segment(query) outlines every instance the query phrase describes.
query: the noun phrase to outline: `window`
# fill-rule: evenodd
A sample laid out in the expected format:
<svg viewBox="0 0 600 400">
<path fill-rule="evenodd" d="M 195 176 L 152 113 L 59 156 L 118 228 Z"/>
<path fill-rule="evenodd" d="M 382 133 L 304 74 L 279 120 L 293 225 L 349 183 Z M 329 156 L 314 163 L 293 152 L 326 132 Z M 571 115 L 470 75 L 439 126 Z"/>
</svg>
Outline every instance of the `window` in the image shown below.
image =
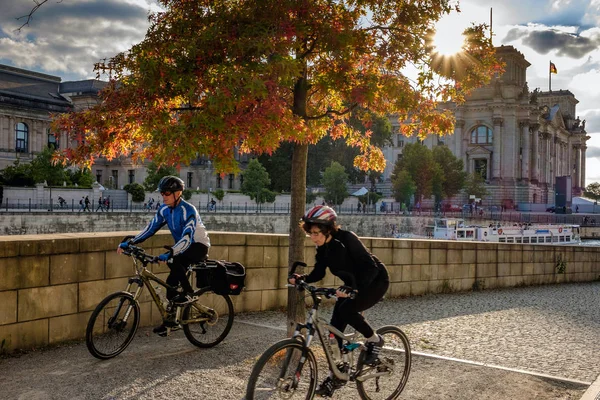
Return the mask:
<svg viewBox="0 0 600 400">
<path fill-rule="evenodd" d="M 16 149 L 15 147 L 16 152 L 20 152 L 24 153 L 28 152 L 28 138 L 29 134 L 27 125 L 23 123 L 18 123 L 16 126 Z"/>
<path fill-rule="evenodd" d="M 102 184 L 102 170 L 97 170 L 96 173 L 96 181 L 101 184 Z"/>
<path fill-rule="evenodd" d="M 531 243 L 537 243 L 537 237 L 531 237 Z"/>
<path fill-rule="evenodd" d="M 397 161 L 398 161 L 402 160 L 403 156 L 403 155 L 404 154 L 401 153 L 397 154 Z"/>
<path fill-rule="evenodd" d="M 522 243 L 522 241 L 521 237 L 516 237 L 516 243 Z"/>
<path fill-rule="evenodd" d="M 404 147 L 404 136 L 402 134 L 398 134 L 397 137 L 397 147 L 401 147 L 400 148 Z"/>
<path fill-rule="evenodd" d="M 135 170 L 128 170 L 128 183 L 131 184 L 135 182 Z"/>
<path fill-rule="evenodd" d="M 234 178 L 234 174 L 229 174 L 229 182 L 228 187 L 229 189 L 233 189 Z"/>
<path fill-rule="evenodd" d="M 220 189 L 222 188 L 222 179 L 220 175 L 218 175 L 217 178 L 217 188 Z"/>
<path fill-rule="evenodd" d="M 493 131 L 489 128 L 485 126 L 481 125 L 474 128 L 471 132 L 471 144 L 491 144 L 493 139 Z"/>
<path fill-rule="evenodd" d="M 188 172 L 187 175 L 187 186 L 188 188 L 192 188 L 193 173 L 192 172 Z"/>
<path fill-rule="evenodd" d="M 508 237 L 507 239 L 507 243 L 514 243 L 514 238 L 512 237 Z"/>
<path fill-rule="evenodd" d="M 54 134 L 50 133 L 50 129 L 48 129 L 47 132 L 48 132 L 47 137 L 48 138 L 47 143 L 48 147 L 55 150 L 59 148 L 59 143 L 57 138 Z"/>
</svg>

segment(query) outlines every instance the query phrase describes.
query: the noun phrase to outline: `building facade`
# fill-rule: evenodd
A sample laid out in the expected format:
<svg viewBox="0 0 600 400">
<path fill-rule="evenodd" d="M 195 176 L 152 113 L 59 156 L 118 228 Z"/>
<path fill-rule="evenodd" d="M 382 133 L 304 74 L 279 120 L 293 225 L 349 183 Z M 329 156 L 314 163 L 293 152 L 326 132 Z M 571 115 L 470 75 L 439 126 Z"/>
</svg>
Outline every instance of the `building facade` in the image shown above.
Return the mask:
<svg viewBox="0 0 600 400">
<path fill-rule="evenodd" d="M 106 86 L 106 82 L 95 80 L 89 80 L 62 82 L 60 77 L 43 74 L 0 64 L 0 169 L 4 169 L 18 160 L 29 162 L 47 146 L 63 149 L 74 144 L 68 142 L 68 138 L 64 135 L 58 138 L 50 132 L 51 114 L 84 110 L 97 103 L 99 91 Z M 121 188 L 130 183 L 143 183 L 147 175 L 147 162 L 136 164 L 128 157 L 120 157 L 112 160 L 98 158 L 92 168 L 92 173 L 100 184 L 108 188 Z M 189 188 L 210 191 L 219 189 L 228 190 L 240 190 L 242 182 L 241 174 L 230 174 L 223 176 L 216 174 L 210 161 L 205 157 L 200 156 L 189 165 L 181 166 L 179 174 Z M 249 160 L 248 154 L 235 154 L 243 169 Z"/>
<path fill-rule="evenodd" d="M 505 73 L 494 78 L 490 84 L 474 91 L 463 105 L 444 104 L 440 106 L 452 110 L 456 118 L 455 131 L 443 137 L 431 135 L 422 142 L 430 148 L 439 145 L 447 145 L 454 155 L 462 159 L 467 173 L 479 173 L 485 180 L 489 196 L 484 201 L 489 205 L 501 205 L 511 207 L 518 203 L 553 203 L 556 177 L 571 176 L 573 195 L 581 194 L 585 186 L 585 163 L 587 135 L 585 129 L 585 121 L 580 121 L 576 113 L 577 98 L 568 90 L 545 92 L 537 90 L 530 92 L 526 80 L 526 71 L 530 64 L 513 46 L 502 46 L 497 48 L 497 55 L 505 64 Z M 408 143 L 415 143 L 418 139 L 395 134 L 394 145 L 384 148 L 387 165 L 384 175 L 384 180 L 390 180 L 395 163 L 402 155 L 402 149 Z M 395 131 L 399 132 L 400 122 L 395 118 L 390 118 Z M 466 202 L 469 194 L 464 192 L 459 200 Z"/>
</svg>

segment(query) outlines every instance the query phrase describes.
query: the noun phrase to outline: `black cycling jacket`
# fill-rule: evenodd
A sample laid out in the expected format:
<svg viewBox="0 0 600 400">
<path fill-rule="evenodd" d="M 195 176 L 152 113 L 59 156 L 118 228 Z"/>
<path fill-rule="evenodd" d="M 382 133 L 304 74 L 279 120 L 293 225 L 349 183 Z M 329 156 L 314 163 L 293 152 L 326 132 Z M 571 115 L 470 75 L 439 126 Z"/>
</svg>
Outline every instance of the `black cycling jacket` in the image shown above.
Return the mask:
<svg viewBox="0 0 600 400">
<path fill-rule="evenodd" d="M 360 291 L 366 289 L 373 283 L 375 279 L 389 279 L 387 272 L 382 264 L 378 265 L 375 261 L 370 253 L 354 232 L 339 229 L 338 231 L 333 233 L 331 240 L 323 245 L 317 248 L 315 267 L 305 278 L 306 283 L 315 282 L 321 280 L 325 276 L 327 266 L 332 273 L 342 279 L 345 285 L 350 286 Z"/>
</svg>

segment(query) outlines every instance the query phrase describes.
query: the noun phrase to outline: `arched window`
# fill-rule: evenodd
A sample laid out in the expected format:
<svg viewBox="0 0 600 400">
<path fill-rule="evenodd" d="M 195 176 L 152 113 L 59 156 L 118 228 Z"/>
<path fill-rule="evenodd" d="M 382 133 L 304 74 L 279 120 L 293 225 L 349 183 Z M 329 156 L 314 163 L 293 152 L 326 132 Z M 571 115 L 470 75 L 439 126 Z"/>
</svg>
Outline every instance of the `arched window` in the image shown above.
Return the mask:
<svg viewBox="0 0 600 400">
<path fill-rule="evenodd" d="M 23 123 L 17 123 L 16 128 L 16 149 L 15 147 L 16 152 L 21 152 L 25 153 L 28 152 L 28 138 L 29 134 L 27 125 Z"/>
<path fill-rule="evenodd" d="M 481 125 L 474 128 L 471 132 L 471 144 L 492 144 L 493 138 L 493 132 L 488 126 Z"/>
<path fill-rule="evenodd" d="M 58 149 L 59 147 L 59 143 L 57 137 L 52 133 L 51 132 L 49 128 L 47 131 L 48 145 L 48 147 L 54 150 Z"/>
</svg>

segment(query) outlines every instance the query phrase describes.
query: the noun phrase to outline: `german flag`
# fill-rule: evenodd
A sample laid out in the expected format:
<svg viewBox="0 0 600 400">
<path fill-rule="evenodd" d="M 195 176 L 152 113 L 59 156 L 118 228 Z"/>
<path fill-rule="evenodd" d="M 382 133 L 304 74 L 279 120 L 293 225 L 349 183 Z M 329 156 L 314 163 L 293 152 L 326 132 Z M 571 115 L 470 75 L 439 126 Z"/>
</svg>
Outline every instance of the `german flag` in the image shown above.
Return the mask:
<svg viewBox="0 0 600 400">
<path fill-rule="evenodd" d="M 558 74 L 557 69 L 554 63 L 550 62 L 550 73 L 554 74 Z"/>
</svg>

